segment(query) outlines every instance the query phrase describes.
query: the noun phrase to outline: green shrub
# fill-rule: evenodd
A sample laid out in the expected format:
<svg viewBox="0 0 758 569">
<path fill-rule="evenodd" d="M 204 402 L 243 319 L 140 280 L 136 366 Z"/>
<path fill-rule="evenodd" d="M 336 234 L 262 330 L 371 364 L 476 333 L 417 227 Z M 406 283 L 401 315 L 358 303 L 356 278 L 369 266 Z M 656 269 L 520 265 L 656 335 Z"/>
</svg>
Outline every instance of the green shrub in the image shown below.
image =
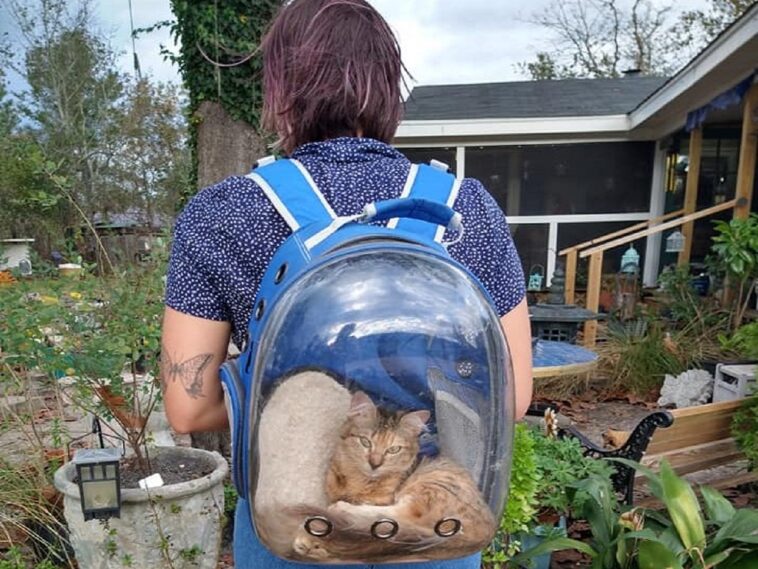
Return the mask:
<svg viewBox="0 0 758 569">
<path fill-rule="evenodd" d="M 749 462 L 751 468 L 758 466 L 758 391 L 751 396 L 746 398 L 740 409 L 735 413 L 732 425 L 732 433 L 738 446 L 745 454 Z"/>
<path fill-rule="evenodd" d="M 512 467 L 510 478 L 508 500 L 500 524 L 498 531 L 492 543 L 483 552 L 483 561 L 489 567 L 497 569 L 503 566 L 516 551 L 509 542 L 509 536 L 521 531 L 526 531 L 536 512 L 536 504 L 535 497 L 538 481 L 538 476 L 534 451 L 534 441 L 531 429 L 527 425 L 519 423 L 515 427 L 512 457 Z"/>
</svg>

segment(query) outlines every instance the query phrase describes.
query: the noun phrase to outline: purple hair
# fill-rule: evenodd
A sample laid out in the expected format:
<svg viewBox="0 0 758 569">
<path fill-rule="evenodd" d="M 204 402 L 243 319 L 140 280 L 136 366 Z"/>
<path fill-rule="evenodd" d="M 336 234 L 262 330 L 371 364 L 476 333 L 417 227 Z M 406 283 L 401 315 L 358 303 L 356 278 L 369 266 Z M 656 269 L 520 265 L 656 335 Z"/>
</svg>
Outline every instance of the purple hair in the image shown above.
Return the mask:
<svg viewBox="0 0 758 569">
<path fill-rule="evenodd" d="M 382 16 L 364 0 L 295 0 L 283 5 L 262 41 L 264 97 L 263 127 L 279 134 L 278 146 L 288 153 L 304 143 L 357 134 L 387 142 L 392 140 L 402 116 L 401 84 L 404 68 L 397 39 Z"/>
</svg>

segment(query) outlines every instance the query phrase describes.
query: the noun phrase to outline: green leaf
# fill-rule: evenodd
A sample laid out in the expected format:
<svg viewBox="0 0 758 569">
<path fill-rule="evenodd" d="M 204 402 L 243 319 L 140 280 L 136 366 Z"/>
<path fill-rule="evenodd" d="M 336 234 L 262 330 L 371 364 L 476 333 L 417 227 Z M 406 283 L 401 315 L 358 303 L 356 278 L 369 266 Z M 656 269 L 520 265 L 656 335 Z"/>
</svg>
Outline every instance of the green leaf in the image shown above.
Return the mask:
<svg viewBox="0 0 758 569">
<path fill-rule="evenodd" d="M 713 540 L 713 545 L 719 544 L 723 541 L 730 540 L 751 539 L 755 537 L 758 532 L 758 510 L 740 509 L 735 512 L 733 517 L 720 528 Z"/>
<path fill-rule="evenodd" d="M 533 558 L 541 555 L 547 553 L 569 549 L 573 549 L 581 552 L 591 557 L 595 557 L 597 553 L 592 547 L 585 543 L 577 540 L 563 537 L 547 538 L 536 546 L 515 556 L 512 560 L 513 566 L 517 566 Z"/>
<path fill-rule="evenodd" d="M 667 461 L 663 461 L 661 465 L 661 480 L 663 495 L 663 501 L 682 542 L 687 550 L 697 547 L 703 549 L 705 545 L 705 531 L 700 506 L 694 492 L 689 484 L 677 476 L 671 468 Z"/>
<path fill-rule="evenodd" d="M 732 551 L 728 559 L 718 565 L 718 569 L 755 569 L 758 565 L 758 551 L 744 552 Z"/>
<path fill-rule="evenodd" d="M 642 541 L 638 547 L 638 559 L 639 569 L 684 569 L 675 554 L 659 542 L 651 541 Z"/>
<path fill-rule="evenodd" d="M 730 520 L 735 515 L 735 509 L 729 501 L 720 493 L 714 489 L 708 486 L 701 486 L 700 488 L 704 503 L 707 519 L 712 522 L 721 525 Z"/>
</svg>

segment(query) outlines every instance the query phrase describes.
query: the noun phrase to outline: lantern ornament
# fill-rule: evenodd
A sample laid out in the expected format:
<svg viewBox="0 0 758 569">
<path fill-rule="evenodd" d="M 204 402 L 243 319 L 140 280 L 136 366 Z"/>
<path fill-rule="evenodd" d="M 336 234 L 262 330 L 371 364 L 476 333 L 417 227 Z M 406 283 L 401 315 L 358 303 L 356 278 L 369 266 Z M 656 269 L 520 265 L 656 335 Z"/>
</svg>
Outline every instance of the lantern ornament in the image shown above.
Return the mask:
<svg viewBox="0 0 758 569">
<path fill-rule="evenodd" d="M 531 268 L 528 282 L 527 286 L 527 290 L 531 292 L 537 292 L 542 290 L 544 279 L 545 271 L 542 265 L 537 264 Z"/>
<path fill-rule="evenodd" d="M 682 232 L 677 229 L 669 235 L 666 239 L 666 253 L 677 253 L 683 251 L 685 246 L 685 237 Z"/>
<path fill-rule="evenodd" d="M 73 461 L 76 467 L 82 510 L 85 522 L 91 519 L 106 519 L 112 517 L 120 517 L 121 502 L 119 461 L 121 457 L 121 451 L 116 448 L 102 448 L 98 449 L 80 449 L 76 451 Z"/>
<path fill-rule="evenodd" d="M 621 261 L 621 272 L 630 274 L 639 272 L 640 260 L 640 255 L 631 244 L 629 248 L 624 254 Z"/>
</svg>

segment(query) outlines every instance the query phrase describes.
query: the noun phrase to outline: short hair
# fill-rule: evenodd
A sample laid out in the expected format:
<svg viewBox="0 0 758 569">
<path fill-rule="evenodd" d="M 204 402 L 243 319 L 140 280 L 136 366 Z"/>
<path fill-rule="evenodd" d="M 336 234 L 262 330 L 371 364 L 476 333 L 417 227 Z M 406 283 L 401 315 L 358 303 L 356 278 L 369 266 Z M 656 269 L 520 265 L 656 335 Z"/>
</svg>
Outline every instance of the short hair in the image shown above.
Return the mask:
<svg viewBox="0 0 758 569">
<path fill-rule="evenodd" d="M 402 117 L 403 108 L 401 88 L 404 68 L 397 39 L 387 23 L 377 11 L 364 0 L 295 0 L 282 6 L 262 41 L 264 99 L 262 121 L 263 127 L 280 135 L 276 145 L 288 154 L 302 144 L 344 136 L 353 136 L 360 132 L 362 136 L 390 142 Z"/>
</svg>

